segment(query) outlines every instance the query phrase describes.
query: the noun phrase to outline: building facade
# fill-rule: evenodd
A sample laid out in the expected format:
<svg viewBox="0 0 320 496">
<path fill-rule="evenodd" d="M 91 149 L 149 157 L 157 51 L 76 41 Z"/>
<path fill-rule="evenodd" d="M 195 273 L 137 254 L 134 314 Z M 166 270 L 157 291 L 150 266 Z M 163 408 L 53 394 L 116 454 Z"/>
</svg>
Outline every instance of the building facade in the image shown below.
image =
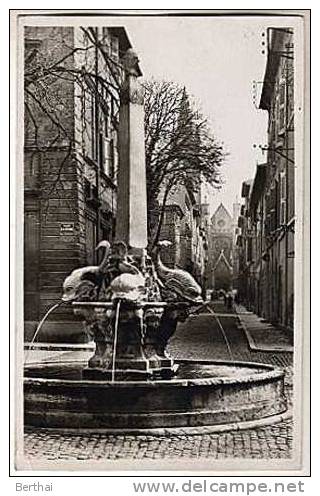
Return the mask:
<svg viewBox="0 0 320 496">
<path fill-rule="evenodd" d="M 95 248 L 101 239 L 112 240 L 114 232 L 117 192 L 117 175 L 118 155 L 117 138 L 120 98 L 120 88 L 123 77 L 122 56 L 132 47 L 124 28 L 88 28 L 64 27 L 25 27 L 25 104 L 24 169 L 25 183 L 24 236 L 24 303 L 25 337 L 30 341 L 38 321 L 51 306 L 60 300 L 63 280 L 72 270 L 80 266 L 93 265 L 99 262 Z M 66 331 L 77 336 L 79 332 L 79 323 L 75 321 L 72 310 L 63 305 L 52 315 L 42 331 L 47 340 L 54 339 L 62 333 L 66 340 Z"/>
<path fill-rule="evenodd" d="M 170 193 L 166 203 L 159 240 L 168 240 L 172 243 L 162 254 L 163 262 L 170 267 L 177 267 L 186 270 L 192 274 L 200 285 L 205 286 L 205 277 L 208 254 L 208 244 L 206 223 L 207 217 L 208 205 L 201 205 L 201 191 L 195 192 L 183 185 L 177 185 Z M 160 193 L 159 198 L 160 205 L 162 200 L 162 196 Z"/>
<path fill-rule="evenodd" d="M 247 180 L 242 183 L 241 196 L 243 200 L 238 221 L 238 225 L 241 234 L 238 235 L 236 243 L 238 250 L 239 265 L 238 274 L 238 297 L 241 302 L 244 303 L 249 310 L 254 310 L 254 287 L 255 283 L 254 262 L 254 257 L 253 253 L 254 247 L 252 232 L 251 219 L 249 213 L 250 195 L 251 195 L 253 180 Z"/>
<path fill-rule="evenodd" d="M 270 28 L 267 33 L 268 56 L 260 103 L 260 108 L 268 112 L 268 142 L 265 148 L 267 156 L 266 163 L 257 166 L 255 177 L 249 188 L 243 185 L 244 204 L 242 214 L 239 218 L 242 233 L 237 242 L 241 252 L 241 268 L 239 276 L 243 298 L 254 311 L 268 320 L 292 329 L 294 318 L 294 245 L 295 199 L 294 126 L 294 63 L 293 34 L 290 29 Z"/>
<path fill-rule="evenodd" d="M 222 289 L 228 291 L 232 289 L 233 285 L 233 263 L 234 241 L 234 225 L 233 218 L 223 204 L 221 203 L 213 214 L 211 218 L 209 236 L 209 253 L 208 276 L 208 288 L 218 290 Z"/>
<path fill-rule="evenodd" d="M 232 255 L 233 269 L 233 275 L 232 288 L 238 292 L 238 285 L 239 263 L 239 249 L 237 245 L 237 238 L 240 232 L 240 229 L 238 225 L 238 220 L 240 213 L 241 208 L 241 204 L 237 198 L 233 205 L 233 213 L 232 217 L 233 221 L 233 251 Z"/>
</svg>

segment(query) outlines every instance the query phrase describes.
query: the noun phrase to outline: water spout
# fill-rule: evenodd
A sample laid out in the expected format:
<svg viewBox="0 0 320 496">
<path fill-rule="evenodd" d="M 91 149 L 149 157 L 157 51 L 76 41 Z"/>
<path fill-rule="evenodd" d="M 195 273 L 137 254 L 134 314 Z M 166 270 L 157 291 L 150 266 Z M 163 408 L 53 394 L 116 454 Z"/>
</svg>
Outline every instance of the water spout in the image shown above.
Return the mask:
<svg viewBox="0 0 320 496">
<path fill-rule="evenodd" d="M 62 301 L 60 301 L 60 302 L 52 306 L 46 313 L 38 325 L 31 341 L 28 348 L 28 353 L 26 354 L 25 363 L 28 363 L 28 359 L 30 354 L 30 352 L 33 348 L 33 345 L 37 336 L 39 333 L 44 323 L 52 312 L 57 308 L 64 302 Z"/>
<path fill-rule="evenodd" d="M 115 375 L 116 355 L 117 343 L 118 335 L 119 317 L 121 300 L 120 302 L 120 299 L 117 303 L 116 310 L 115 318 L 114 335 L 113 351 L 112 360 L 112 376 L 111 378 L 113 383 L 115 380 Z"/>
</svg>

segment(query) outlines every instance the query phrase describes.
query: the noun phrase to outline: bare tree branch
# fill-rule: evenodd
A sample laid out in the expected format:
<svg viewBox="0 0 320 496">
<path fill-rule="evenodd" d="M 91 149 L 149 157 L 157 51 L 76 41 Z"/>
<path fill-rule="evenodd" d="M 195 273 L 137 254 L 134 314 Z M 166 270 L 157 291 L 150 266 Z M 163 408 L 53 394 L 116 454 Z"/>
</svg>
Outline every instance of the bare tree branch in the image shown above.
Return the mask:
<svg viewBox="0 0 320 496">
<path fill-rule="evenodd" d="M 144 83 L 145 95 L 145 124 L 148 207 L 149 213 L 153 208 L 157 208 L 157 199 L 160 192 L 164 189 L 164 201 L 166 202 L 171 188 L 178 184 L 183 184 L 196 190 L 203 179 L 218 188 L 221 183 L 219 169 L 226 155 L 223 150 L 222 145 L 218 143 L 208 125 L 207 121 L 201 114 L 198 109 L 191 105 L 190 100 L 185 89 L 173 83 L 164 81 L 160 82 L 152 80 Z M 159 236 L 163 215 L 160 214 L 159 222 L 156 230 L 155 239 Z"/>
</svg>

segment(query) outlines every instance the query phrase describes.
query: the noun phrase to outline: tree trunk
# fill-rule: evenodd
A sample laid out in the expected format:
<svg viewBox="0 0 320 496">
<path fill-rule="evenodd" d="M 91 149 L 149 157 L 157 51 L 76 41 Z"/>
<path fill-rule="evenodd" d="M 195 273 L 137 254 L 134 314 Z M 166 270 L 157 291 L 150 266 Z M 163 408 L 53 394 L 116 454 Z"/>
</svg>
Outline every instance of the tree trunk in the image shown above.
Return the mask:
<svg viewBox="0 0 320 496">
<path fill-rule="evenodd" d="M 171 184 L 170 186 L 166 188 L 164 194 L 160 212 L 160 214 L 157 227 L 154 238 L 153 239 L 151 243 L 151 251 L 154 249 L 157 244 L 159 240 L 162 225 L 164 217 L 167 199 L 173 185 Z"/>
</svg>

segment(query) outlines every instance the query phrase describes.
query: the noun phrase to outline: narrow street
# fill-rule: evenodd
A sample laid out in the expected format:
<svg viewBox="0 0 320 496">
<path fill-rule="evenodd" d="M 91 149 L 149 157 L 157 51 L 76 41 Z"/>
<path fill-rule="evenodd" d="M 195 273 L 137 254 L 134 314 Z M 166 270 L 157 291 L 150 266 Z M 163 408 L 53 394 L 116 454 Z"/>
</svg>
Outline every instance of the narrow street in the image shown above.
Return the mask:
<svg viewBox="0 0 320 496">
<path fill-rule="evenodd" d="M 232 357 L 230 357 L 226 343 L 214 315 L 204 308 L 202 314 L 195 316 L 191 316 L 185 324 L 180 326 L 171 341 L 169 348 L 170 352 L 177 358 L 222 359 L 230 360 L 233 356 L 233 360 L 258 362 L 265 363 L 281 367 L 290 367 L 292 364 L 292 353 L 282 352 L 276 353 L 260 352 L 252 352 L 249 348 L 245 333 L 239 326 L 239 322 L 236 314 L 229 310 L 228 311 L 221 301 L 209 305 L 220 316 L 219 318 L 223 327 L 232 352 Z M 229 312 L 231 316 L 224 316 Z"/>
<path fill-rule="evenodd" d="M 49 430 L 28 429 L 25 436 L 25 456 L 30 459 L 39 458 L 50 460 L 111 460 L 129 458 L 133 459 L 198 458 L 202 457 L 215 459 L 232 458 L 271 459 L 290 459 L 292 444 L 292 423 L 290 419 L 258 428 L 216 433 L 205 428 L 199 429 L 192 433 L 186 429 L 176 429 L 169 435 L 128 435 L 123 433 L 119 435 L 80 433 L 75 434 L 54 432 Z M 236 314 L 227 310 L 221 301 L 212 303 L 198 315 L 191 316 L 186 323 L 180 325 L 169 346 L 170 353 L 176 358 L 210 359 L 231 360 L 225 338 L 228 340 L 233 360 L 260 362 L 285 368 L 286 372 L 285 384 L 289 407 L 291 406 L 293 353 L 279 351 L 270 353 L 250 350 L 247 338 Z M 225 333 L 224 337 L 214 316 L 209 312 L 212 308 L 222 317 L 219 317 Z"/>
</svg>

